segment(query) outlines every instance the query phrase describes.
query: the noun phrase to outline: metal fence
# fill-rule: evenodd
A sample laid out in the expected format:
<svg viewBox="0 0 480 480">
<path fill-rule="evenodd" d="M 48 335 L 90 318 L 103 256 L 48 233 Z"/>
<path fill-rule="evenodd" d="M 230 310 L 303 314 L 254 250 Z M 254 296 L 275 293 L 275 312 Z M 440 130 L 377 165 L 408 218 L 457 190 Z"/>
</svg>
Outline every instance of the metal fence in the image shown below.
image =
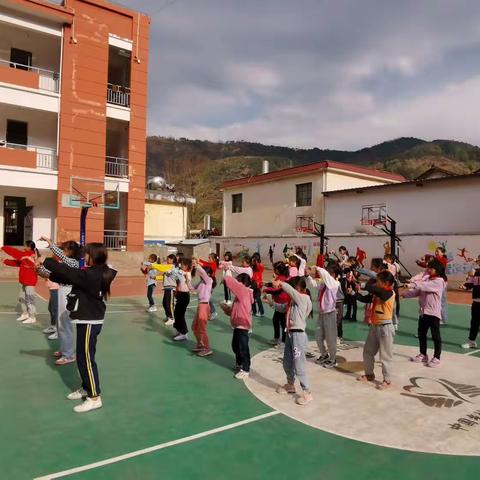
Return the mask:
<svg viewBox="0 0 480 480">
<path fill-rule="evenodd" d="M 31 145 L 18 144 L 4 141 L 6 140 L 0 140 L 0 149 L 1 147 L 20 150 L 32 151 L 36 153 L 36 163 L 37 167 L 42 168 L 53 170 L 57 170 L 57 154 L 55 149 L 50 148 Z"/>
<path fill-rule="evenodd" d="M 113 250 L 126 250 L 127 246 L 127 231 L 123 230 L 104 230 L 104 243 L 107 248 Z"/>
<path fill-rule="evenodd" d="M 107 87 L 107 102 L 110 103 L 126 107 L 130 107 L 130 88 L 118 85 L 115 85 L 108 82 Z"/>
<path fill-rule="evenodd" d="M 53 92 L 58 93 L 59 91 L 59 81 L 60 77 L 58 72 L 40 68 L 0 59 L 0 64 L 8 65 L 11 68 L 13 68 L 36 73 L 39 75 L 39 89 Z"/>
<path fill-rule="evenodd" d="M 128 176 L 128 159 L 118 157 L 106 156 L 105 169 L 105 175 L 114 177 L 127 178 Z"/>
</svg>

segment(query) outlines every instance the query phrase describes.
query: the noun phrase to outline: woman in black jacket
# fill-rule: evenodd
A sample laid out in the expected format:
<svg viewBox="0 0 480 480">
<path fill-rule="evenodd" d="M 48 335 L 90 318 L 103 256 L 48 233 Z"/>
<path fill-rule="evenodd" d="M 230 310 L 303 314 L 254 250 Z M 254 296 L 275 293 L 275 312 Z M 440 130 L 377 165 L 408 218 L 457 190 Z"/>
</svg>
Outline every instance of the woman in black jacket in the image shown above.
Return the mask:
<svg viewBox="0 0 480 480">
<path fill-rule="evenodd" d="M 43 266 L 50 271 L 50 279 L 55 282 L 73 285 L 67 300 L 67 308 L 70 312 L 70 317 L 77 330 L 77 365 L 82 381 L 82 388 L 69 394 L 67 398 L 73 400 L 86 399 L 83 403 L 74 407 L 75 412 L 82 413 L 102 407 L 98 371 L 95 357 L 97 338 L 102 329 L 106 309 L 105 301 L 110 294 L 110 286 L 117 272 L 107 266 L 108 255 L 106 247 L 100 243 L 91 243 L 86 246 L 85 253 L 85 269 L 72 268 L 67 265 L 48 258 L 43 261 Z M 37 263 L 42 265 L 42 258 Z"/>
</svg>

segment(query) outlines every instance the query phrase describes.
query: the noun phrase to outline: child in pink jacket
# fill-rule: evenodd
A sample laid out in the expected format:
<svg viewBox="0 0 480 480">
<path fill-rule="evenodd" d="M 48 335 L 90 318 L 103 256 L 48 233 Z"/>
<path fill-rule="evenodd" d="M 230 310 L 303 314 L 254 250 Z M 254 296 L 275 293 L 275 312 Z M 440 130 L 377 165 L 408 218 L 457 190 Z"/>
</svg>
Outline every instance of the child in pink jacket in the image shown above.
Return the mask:
<svg viewBox="0 0 480 480">
<path fill-rule="evenodd" d="M 236 358 L 236 372 L 234 377 L 238 379 L 244 379 L 249 376 L 250 366 L 249 333 L 252 327 L 252 315 L 253 291 L 250 287 L 252 282 L 250 276 L 245 273 L 241 273 L 236 279 L 230 276 L 224 278 L 224 282 L 227 287 L 235 296 L 232 306 L 220 304 L 225 313 L 230 316 L 231 325 L 233 329 L 232 348 Z"/>
</svg>

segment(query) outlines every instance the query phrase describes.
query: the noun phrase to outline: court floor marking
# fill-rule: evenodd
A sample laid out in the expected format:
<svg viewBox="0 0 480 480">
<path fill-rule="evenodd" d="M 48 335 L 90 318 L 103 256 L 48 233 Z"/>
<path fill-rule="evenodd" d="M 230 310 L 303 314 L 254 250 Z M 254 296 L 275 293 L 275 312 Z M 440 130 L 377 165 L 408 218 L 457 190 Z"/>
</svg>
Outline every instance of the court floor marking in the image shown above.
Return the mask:
<svg viewBox="0 0 480 480">
<path fill-rule="evenodd" d="M 480 352 L 480 349 L 474 349 L 474 350 L 464 353 L 464 355 L 473 355 Z"/>
<path fill-rule="evenodd" d="M 253 417 L 237 422 L 189 436 L 167 442 L 143 449 L 89 464 L 35 478 L 34 480 L 52 480 L 68 476 L 112 464 L 143 455 L 192 441 L 246 425 L 252 423 L 280 414 L 280 411 L 274 410 L 267 413 Z"/>
</svg>

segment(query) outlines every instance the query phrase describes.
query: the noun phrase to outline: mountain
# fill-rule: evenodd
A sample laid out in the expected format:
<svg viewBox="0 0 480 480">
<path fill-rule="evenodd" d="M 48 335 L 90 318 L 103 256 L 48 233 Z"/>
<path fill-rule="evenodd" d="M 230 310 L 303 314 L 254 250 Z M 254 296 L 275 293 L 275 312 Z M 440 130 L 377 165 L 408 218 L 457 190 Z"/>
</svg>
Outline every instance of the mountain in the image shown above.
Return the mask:
<svg viewBox="0 0 480 480">
<path fill-rule="evenodd" d="M 366 166 L 399 173 L 410 179 L 415 178 L 432 166 L 436 165 L 458 174 L 471 172 L 480 168 L 480 147 L 466 143 L 450 140 L 436 140 L 429 142 L 418 138 L 406 137 L 388 141 L 356 151 L 331 150 L 315 148 L 309 149 L 299 149 L 240 141 L 233 141 L 221 143 L 207 141 L 150 136 L 147 140 L 147 176 L 162 175 L 179 189 L 197 197 L 197 204 L 190 212 L 190 228 L 202 228 L 204 214 L 211 214 L 214 226 L 221 227 L 222 198 L 220 187 L 225 180 L 258 174 L 261 170 L 263 160 L 269 160 L 271 170 L 328 160 Z"/>
</svg>

